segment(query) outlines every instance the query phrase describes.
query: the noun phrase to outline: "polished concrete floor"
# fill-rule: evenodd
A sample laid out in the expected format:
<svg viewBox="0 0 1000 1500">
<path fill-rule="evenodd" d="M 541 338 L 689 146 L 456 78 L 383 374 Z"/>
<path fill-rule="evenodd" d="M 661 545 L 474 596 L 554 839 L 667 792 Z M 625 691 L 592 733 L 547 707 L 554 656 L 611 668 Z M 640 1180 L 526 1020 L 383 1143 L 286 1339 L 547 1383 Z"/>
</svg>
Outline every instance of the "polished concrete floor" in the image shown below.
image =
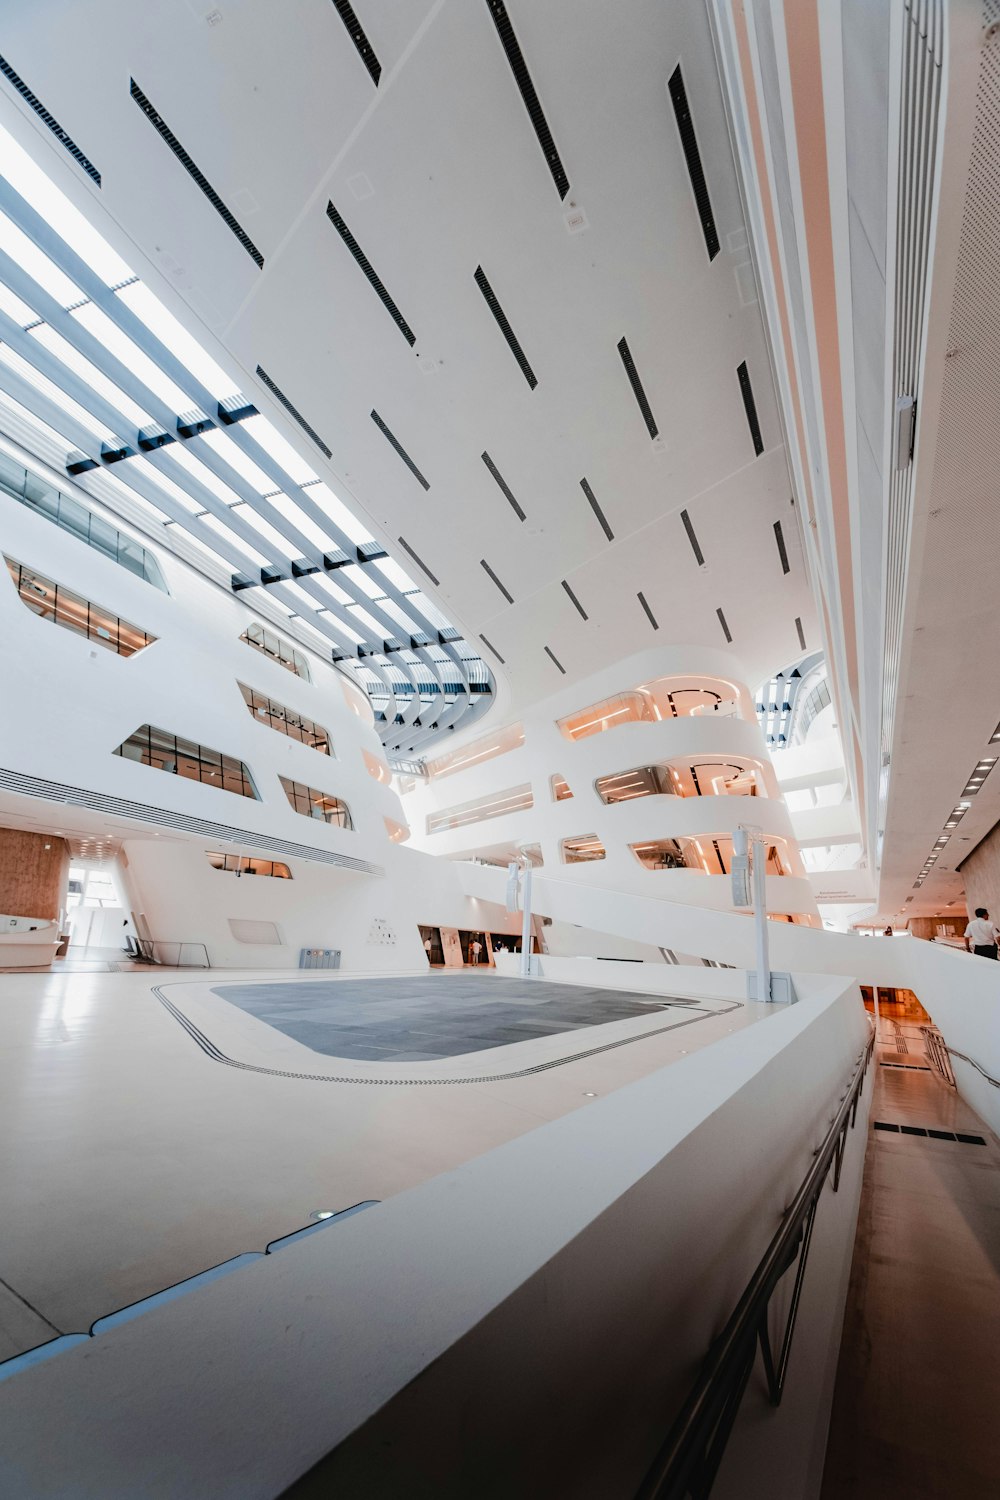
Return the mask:
<svg viewBox="0 0 1000 1500">
<path fill-rule="evenodd" d="M 0 1360 L 65 1332 L 85 1331 L 100 1316 L 307 1224 L 313 1212 L 387 1198 L 652 1072 L 761 1019 L 768 1008 L 709 1001 L 694 1009 L 645 1009 L 641 1015 L 491 1047 L 488 1082 L 473 1081 L 486 1054 L 408 1063 L 404 1082 L 385 1063 L 361 1060 L 334 1064 L 211 993 L 223 977 L 243 986 L 262 976 L 245 972 L 207 977 L 147 972 L 0 975 Z M 469 976 L 460 972 L 431 976 L 446 1009 Z M 200 1046 L 178 1014 L 211 1038 L 212 1049 Z M 240 1062 L 220 1065 L 216 1050 Z M 156 996 L 157 983 L 177 1014 Z"/>
<path fill-rule="evenodd" d="M 858 1229 L 821 1500 L 994 1500 L 1000 1493 L 1000 1425 L 996 1418 L 1000 1383 L 1000 1143 L 962 1099 L 929 1071 L 918 1028 L 883 1018 Z M 984 1145 L 875 1128 L 877 1123 L 982 1137 Z"/>
<path fill-rule="evenodd" d="M 421 1061 L 456 1056 L 663 1011 L 667 999 L 549 982 L 541 990 L 536 981 L 465 970 L 447 979 L 447 1005 L 442 1005 L 442 981 L 436 974 L 352 981 L 347 979 L 314 982 L 309 985 L 273 979 L 252 984 L 214 986 L 214 994 L 313 1050 L 326 1056 L 379 1061 Z"/>
</svg>

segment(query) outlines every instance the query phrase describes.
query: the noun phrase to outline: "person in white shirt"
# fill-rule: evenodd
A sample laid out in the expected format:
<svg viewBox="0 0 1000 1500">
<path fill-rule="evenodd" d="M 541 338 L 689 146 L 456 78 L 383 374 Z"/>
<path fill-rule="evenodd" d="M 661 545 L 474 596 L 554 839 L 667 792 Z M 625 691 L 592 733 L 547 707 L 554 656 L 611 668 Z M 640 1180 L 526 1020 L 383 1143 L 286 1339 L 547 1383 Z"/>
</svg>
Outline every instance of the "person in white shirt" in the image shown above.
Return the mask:
<svg viewBox="0 0 1000 1500">
<path fill-rule="evenodd" d="M 996 960 L 998 956 L 998 940 L 1000 933 L 989 918 L 989 914 L 986 908 L 977 908 L 974 919 L 968 923 L 964 936 L 966 949 L 978 956 Z"/>
</svg>

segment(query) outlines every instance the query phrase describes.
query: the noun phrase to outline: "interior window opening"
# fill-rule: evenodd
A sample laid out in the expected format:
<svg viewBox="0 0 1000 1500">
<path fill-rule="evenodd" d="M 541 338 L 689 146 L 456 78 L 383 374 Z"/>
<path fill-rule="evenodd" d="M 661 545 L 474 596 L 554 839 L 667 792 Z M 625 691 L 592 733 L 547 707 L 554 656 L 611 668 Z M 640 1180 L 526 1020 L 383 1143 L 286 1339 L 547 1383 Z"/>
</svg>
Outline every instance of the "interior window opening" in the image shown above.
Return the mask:
<svg viewBox="0 0 1000 1500">
<path fill-rule="evenodd" d="M 143 725 L 118 746 L 114 754 L 158 770 L 256 800 L 260 800 L 248 767 L 241 761 L 154 726 Z"/>
<path fill-rule="evenodd" d="M 708 834 L 695 837 L 653 840 L 629 845 L 631 851 L 645 868 L 652 870 L 675 869 L 683 868 L 709 875 L 726 875 L 731 872 L 733 853 L 732 837 L 728 834 Z M 785 840 L 778 839 L 767 846 L 766 873 L 773 876 L 783 876 L 790 873 Z"/>
<path fill-rule="evenodd" d="M 552 797 L 555 801 L 572 799 L 573 793 L 563 775 L 557 773 L 552 776 L 550 782 Z"/>
<path fill-rule="evenodd" d="M 130 657 L 157 639 L 153 636 L 91 601 L 5 555 L 4 560 L 22 603 L 36 615 L 84 637 L 122 657 Z"/>
<path fill-rule="evenodd" d="M 258 622 L 252 622 L 242 634 L 240 640 L 267 655 L 291 672 L 306 681 L 311 681 L 309 667 L 305 656 L 276 633 Z"/>
<path fill-rule="evenodd" d="M 240 690 L 249 712 L 257 721 L 328 756 L 334 755 L 328 731 L 294 710 L 281 704 L 243 683 L 238 683 Z"/>
<path fill-rule="evenodd" d="M 524 784 L 427 815 L 426 828 L 428 834 L 440 832 L 530 809 L 533 805 L 533 795 L 530 784 Z"/>
<path fill-rule="evenodd" d="M 563 839 L 560 844 L 561 862 L 568 864 L 604 860 L 606 856 L 605 846 L 596 834 L 591 833 Z"/>
<path fill-rule="evenodd" d="M 206 857 L 214 869 L 241 876 L 258 876 L 290 880 L 293 876 L 288 866 L 283 863 L 250 856 L 245 856 L 221 852 L 207 852 Z"/>
<path fill-rule="evenodd" d="M 280 781 L 290 805 L 297 814 L 326 822 L 330 825 L 349 830 L 355 827 L 347 804 L 340 798 L 280 775 Z"/>
</svg>

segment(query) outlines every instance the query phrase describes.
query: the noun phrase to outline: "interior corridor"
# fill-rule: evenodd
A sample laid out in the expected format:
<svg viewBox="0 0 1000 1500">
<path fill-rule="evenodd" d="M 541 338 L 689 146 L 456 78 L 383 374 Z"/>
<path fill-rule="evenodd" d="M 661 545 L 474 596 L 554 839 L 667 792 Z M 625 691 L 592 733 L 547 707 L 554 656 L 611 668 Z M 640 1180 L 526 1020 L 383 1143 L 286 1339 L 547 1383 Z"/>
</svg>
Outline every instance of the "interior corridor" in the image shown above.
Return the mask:
<svg viewBox="0 0 1000 1500">
<path fill-rule="evenodd" d="M 1000 1428 L 996 1421 L 996 1393 L 1000 1385 L 1000 1142 L 957 1093 L 930 1070 L 919 1024 L 883 1006 L 878 1032 L 878 1058 L 857 1235 L 831 1423 L 822 1500 L 993 1500 L 1000 1487 Z"/>
</svg>

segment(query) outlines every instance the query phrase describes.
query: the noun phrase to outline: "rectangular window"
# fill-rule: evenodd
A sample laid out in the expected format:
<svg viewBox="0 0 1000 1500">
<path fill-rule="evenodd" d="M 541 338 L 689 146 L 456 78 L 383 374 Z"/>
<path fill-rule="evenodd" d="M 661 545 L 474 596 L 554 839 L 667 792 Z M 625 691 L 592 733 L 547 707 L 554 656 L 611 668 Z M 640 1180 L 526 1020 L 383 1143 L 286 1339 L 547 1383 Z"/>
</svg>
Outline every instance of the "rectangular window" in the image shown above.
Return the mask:
<svg viewBox="0 0 1000 1500">
<path fill-rule="evenodd" d="M 150 725 L 143 725 L 116 749 L 115 754 L 150 767 L 256 800 L 260 800 L 247 766 L 240 761 Z"/>
<path fill-rule="evenodd" d="M 605 847 L 595 833 L 563 839 L 560 846 L 562 861 L 567 864 L 604 860 L 606 856 Z"/>
<path fill-rule="evenodd" d="M 219 852 L 209 852 L 205 855 L 214 869 L 240 875 L 260 876 L 283 879 L 292 879 L 291 871 L 286 864 L 250 856 L 244 856 Z"/>
<path fill-rule="evenodd" d="M 514 724 L 426 762 L 426 775 L 430 779 L 443 777 L 480 764 L 523 745 L 525 740 L 523 725 Z"/>
<path fill-rule="evenodd" d="M 335 796 L 281 776 L 280 781 L 293 810 L 303 816 L 314 818 L 344 829 L 353 829 L 354 825 L 347 804 Z"/>
<path fill-rule="evenodd" d="M 328 731 L 309 720 L 295 710 L 280 704 L 274 700 L 242 683 L 238 683 L 240 690 L 250 713 L 256 720 L 281 733 L 329 756 L 333 753 Z"/>
<path fill-rule="evenodd" d="M 5 455 L 0 455 L 0 491 L 52 522 L 162 591 L 168 592 L 158 564 L 152 554 L 137 541 L 112 526 L 73 497 L 62 493 Z"/>
<path fill-rule="evenodd" d="M 4 559 L 21 600 L 33 613 L 84 637 L 122 656 L 129 657 L 153 642 L 156 638 L 74 592 L 5 555 Z"/>
<path fill-rule="evenodd" d="M 428 815 L 426 825 L 428 834 L 439 832 L 529 809 L 533 806 L 533 795 L 529 783 L 502 791 Z"/>
<path fill-rule="evenodd" d="M 257 622 L 252 622 L 239 639 L 267 655 L 284 667 L 307 682 L 311 680 L 308 664 L 304 655 L 293 647 L 276 633 Z"/>
</svg>

